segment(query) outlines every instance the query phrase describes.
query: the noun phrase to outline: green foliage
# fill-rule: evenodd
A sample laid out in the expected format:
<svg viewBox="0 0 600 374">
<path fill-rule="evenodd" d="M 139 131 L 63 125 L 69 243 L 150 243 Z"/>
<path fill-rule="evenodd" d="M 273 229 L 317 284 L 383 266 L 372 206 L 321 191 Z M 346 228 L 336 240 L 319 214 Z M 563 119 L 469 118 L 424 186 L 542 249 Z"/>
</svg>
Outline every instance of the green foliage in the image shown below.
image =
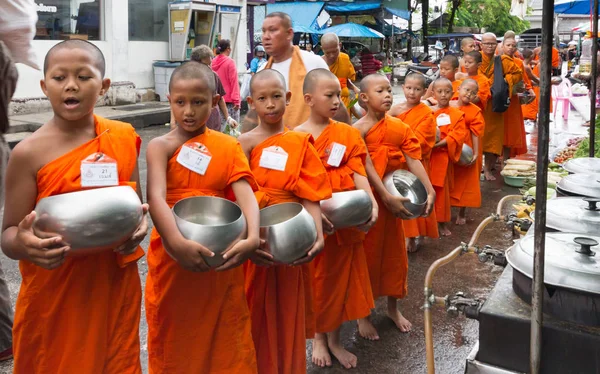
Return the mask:
<svg viewBox="0 0 600 374">
<path fill-rule="evenodd" d="M 506 31 L 511 30 L 518 34 L 529 28 L 529 22 L 510 15 L 511 0 L 470 0 L 462 2 L 456 13 L 454 26 L 459 27 L 470 27 L 485 28 L 487 32 L 492 32 L 499 36 L 503 36 Z"/>
</svg>

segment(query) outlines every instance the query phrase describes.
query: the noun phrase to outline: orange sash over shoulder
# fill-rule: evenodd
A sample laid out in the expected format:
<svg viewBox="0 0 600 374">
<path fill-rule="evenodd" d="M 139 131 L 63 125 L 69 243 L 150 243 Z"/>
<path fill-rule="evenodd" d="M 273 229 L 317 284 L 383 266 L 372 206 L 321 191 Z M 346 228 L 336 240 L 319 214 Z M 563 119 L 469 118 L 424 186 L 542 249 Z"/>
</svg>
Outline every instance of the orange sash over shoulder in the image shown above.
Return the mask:
<svg viewBox="0 0 600 374">
<path fill-rule="evenodd" d="M 148 256 L 148 273 L 145 296 L 145 301 L 148 331 L 149 373 L 257 373 L 256 357 L 251 332 L 250 316 L 244 293 L 244 280 L 242 266 L 222 272 L 211 271 L 200 273 L 184 270 L 165 250 L 159 232 L 153 228 Z M 213 196 L 224 197 L 231 184 L 243 178 L 256 188 L 247 160 L 239 143 L 232 137 L 207 129 L 205 133 L 186 142 L 198 142 L 206 146 L 212 157 L 204 176 L 189 170 L 176 161 L 182 146 L 170 158 L 167 165 L 167 202 L 170 207 L 183 198 L 194 196 Z"/>
<path fill-rule="evenodd" d="M 434 114 L 436 125 L 440 115 L 445 114 L 449 116 L 451 124 L 439 127 L 441 134 L 440 140 L 446 139 L 448 146 L 435 148 L 432 153 L 431 160 L 431 181 L 436 191 L 436 196 L 435 209 L 438 222 L 446 222 L 450 221 L 450 201 L 449 192 L 452 188 L 454 165 L 460 158 L 462 147 L 467 135 L 467 131 L 464 118 L 464 114 L 459 109 L 452 107 L 445 107 L 447 108 L 438 109 Z"/>
<path fill-rule="evenodd" d="M 344 322 L 363 318 L 369 315 L 374 304 L 369 277 L 367 262 L 363 247 L 364 233 L 355 228 L 341 229 L 326 239 L 325 248 L 315 259 L 311 264 L 314 271 L 313 285 L 315 302 L 316 332 L 323 333 L 334 331 Z M 315 142 L 315 147 L 328 174 L 334 192 L 350 191 L 356 189 L 353 178 L 354 173 L 367 177 L 364 165 L 366 161 L 366 146 L 358 130 L 346 124 L 330 121 L 329 125 Z M 343 159 L 338 167 L 329 165 L 328 160 L 333 142 L 346 147 Z"/>
<path fill-rule="evenodd" d="M 379 214 L 377 222 L 366 235 L 364 246 L 369 268 L 369 273 L 374 299 L 384 295 L 399 298 L 406 296 L 407 290 L 408 260 L 402 226 L 397 224 L 397 218 L 387 210 L 378 195 L 376 195 L 379 206 Z M 421 160 L 421 150 L 419 141 L 408 125 L 396 118 L 386 115 L 383 119 L 373 126 L 365 136 L 365 141 L 377 173 L 381 177 L 390 172 L 402 168 L 405 159 L 403 153 L 414 159 Z"/>
<path fill-rule="evenodd" d="M 141 307 L 141 286 L 136 261 L 145 254 L 140 246 L 131 256 L 121 256 L 111 251 L 75 257 L 67 257 L 63 265 L 54 270 L 46 270 L 25 260 L 19 261 L 22 282 L 16 305 L 13 333 L 14 373 L 141 373 L 139 339 L 138 333 Z M 97 137 L 43 166 L 37 173 L 38 200 L 47 197 L 81 190 L 80 164 L 83 159 L 95 152 L 101 152 L 116 160 L 120 184 L 127 184 L 135 188 L 135 183 L 129 182 L 137 164 L 137 157 L 141 141 L 131 125 L 94 116 Z"/>
<path fill-rule="evenodd" d="M 509 107 L 504 114 L 504 146 L 512 148 L 515 150 L 519 150 L 519 154 L 527 152 L 526 137 L 524 126 L 524 121 L 520 101 L 518 95 L 515 94 L 511 96 L 511 102 Z M 531 88 L 531 83 L 526 74 L 523 74 L 523 81 L 526 89 Z M 519 58 L 514 58 L 513 62 L 524 72 L 523 62 Z"/>
<path fill-rule="evenodd" d="M 430 159 L 432 150 L 435 143 L 436 129 L 432 111 L 424 102 L 419 104 L 399 115 L 398 118 L 407 124 L 413 131 L 420 143 L 421 149 L 421 160 L 428 175 L 430 175 L 431 168 Z M 428 217 L 424 218 L 420 217 L 418 218 L 404 221 L 399 219 L 399 224 L 403 225 L 405 236 L 411 238 L 422 236 L 434 238 L 438 238 L 439 236 L 437 221 L 434 210 Z"/>
<path fill-rule="evenodd" d="M 341 97 L 342 101 L 347 108 L 350 102 L 349 98 L 348 79 L 354 81 L 356 77 L 355 69 L 351 62 L 349 57 L 346 53 L 340 52 L 339 56 L 335 63 L 329 66 L 330 71 L 338 77 L 342 89 L 341 93 Z"/>
<path fill-rule="evenodd" d="M 262 374 L 300 373 L 306 371 L 306 339 L 314 336 L 315 326 L 310 265 L 298 266 L 277 265 L 267 268 L 248 262 L 244 265 L 246 295 L 251 314 L 253 338 L 257 352 L 258 372 Z M 332 192 L 326 172 L 312 143 L 312 135 L 303 133 L 287 131 L 270 137 L 254 148 L 250 156 L 250 165 L 260 189 L 257 198 L 261 207 L 287 202 L 298 202 L 303 199 L 317 202 L 330 197 Z M 288 155 L 285 171 L 271 170 L 259 166 L 262 153 L 264 149 L 272 146 L 281 147 Z"/>
<path fill-rule="evenodd" d="M 480 175 L 482 164 L 482 158 L 483 152 L 480 146 L 478 158 L 474 165 L 466 166 L 454 165 L 454 178 L 451 191 L 450 190 L 451 205 L 459 207 L 481 207 Z M 467 136 L 464 142 L 473 148 L 472 139 L 472 134 L 479 138 L 483 136 L 485 124 L 481 110 L 477 105 L 470 103 L 469 105 L 458 107 L 465 115 L 465 122 L 467 129 Z"/>
<path fill-rule="evenodd" d="M 283 118 L 283 121 L 286 126 L 291 129 L 303 123 L 308 119 L 310 112 L 304 101 L 303 89 L 304 79 L 307 73 L 306 67 L 304 65 L 300 51 L 299 46 L 294 46 L 289 73 L 289 80 L 288 84 L 289 90 L 292 94 L 289 104 L 286 108 Z M 273 57 L 270 57 L 265 68 L 270 69 L 273 64 Z"/>
</svg>

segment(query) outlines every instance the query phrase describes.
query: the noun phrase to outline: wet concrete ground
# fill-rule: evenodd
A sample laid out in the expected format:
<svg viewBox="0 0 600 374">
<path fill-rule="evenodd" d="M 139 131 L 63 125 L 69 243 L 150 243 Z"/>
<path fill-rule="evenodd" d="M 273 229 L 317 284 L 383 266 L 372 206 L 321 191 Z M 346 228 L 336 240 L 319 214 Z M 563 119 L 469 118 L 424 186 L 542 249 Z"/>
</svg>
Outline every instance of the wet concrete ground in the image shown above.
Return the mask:
<svg viewBox="0 0 600 374">
<path fill-rule="evenodd" d="M 413 324 L 413 332 L 406 334 L 401 333 L 385 315 L 385 300 L 379 300 L 372 319 L 380 334 L 380 340 L 376 342 L 365 341 L 358 336 L 355 323 L 347 323 L 342 330 L 343 345 L 358 356 L 358 367 L 351 372 L 358 373 L 426 373 L 425 355 L 425 340 L 423 332 L 423 284 L 426 272 L 432 262 L 448 253 L 462 242 L 467 242 L 480 221 L 496 210 L 496 204 L 505 195 L 517 193 L 516 189 L 504 185 L 502 180 L 493 182 L 482 182 L 483 205 L 480 209 L 470 210 L 468 214 L 472 220 L 465 226 L 453 226 L 451 237 L 425 241 L 420 251 L 409 255 L 409 295 L 399 303 L 402 312 Z M 433 313 L 436 362 L 436 372 L 446 374 L 463 373 L 466 357 L 477 340 L 478 323 L 461 316 L 454 318 L 448 317 L 444 309 L 435 309 Z M 440 297 L 462 291 L 469 297 L 485 298 L 503 269 L 487 264 L 480 263 L 475 255 L 465 255 L 437 272 L 434 281 L 434 293 Z M 494 223 L 485 230 L 478 243 L 501 249 L 507 249 L 512 241 L 510 233 L 502 223 Z M 0 261 L 9 284 L 13 306 L 21 283 L 18 263 L 0 254 Z M 147 171 L 145 159 L 145 148 L 151 139 L 166 132 L 167 127 L 156 126 L 138 130 L 143 142 L 139 166 L 144 194 Z M 147 326 L 143 309 L 140 326 L 142 370 L 147 374 Z M 340 373 L 347 372 L 335 360 L 332 368 L 322 369 L 310 364 L 311 353 L 310 343 L 307 343 L 308 373 Z M 144 287 L 147 271 L 147 261 L 143 257 L 138 263 L 141 279 Z M 12 373 L 11 361 L 0 363 L 0 373 Z M 149 234 L 141 246 L 148 248 Z M 399 90 L 395 87 L 395 101 L 398 102 Z"/>
</svg>

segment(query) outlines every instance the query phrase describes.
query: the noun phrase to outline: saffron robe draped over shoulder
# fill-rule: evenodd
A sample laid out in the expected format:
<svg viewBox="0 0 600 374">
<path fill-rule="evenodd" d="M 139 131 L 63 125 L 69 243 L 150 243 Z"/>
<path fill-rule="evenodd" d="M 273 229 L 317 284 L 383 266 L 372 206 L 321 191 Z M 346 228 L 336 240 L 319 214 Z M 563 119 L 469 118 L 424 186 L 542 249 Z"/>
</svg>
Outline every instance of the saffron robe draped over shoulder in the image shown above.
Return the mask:
<svg viewBox="0 0 600 374">
<path fill-rule="evenodd" d="M 437 128 L 434 122 L 432 110 L 424 103 L 423 102 L 397 116 L 401 120 L 409 126 L 418 139 L 421 147 L 421 161 L 429 177 L 431 169 L 430 157 L 435 141 Z M 403 225 L 405 236 L 411 238 L 422 236 L 434 238 L 438 238 L 439 236 L 437 221 L 434 210 L 428 217 L 421 217 L 409 220 L 403 220 L 399 219 L 399 224 Z"/>
<path fill-rule="evenodd" d="M 483 136 L 485 124 L 481 110 L 477 105 L 471 103 L 468 105 L 458 107 L 464 114 L 467 131 L 465 142 L 473 149 L 472 134 L 480 139 L 480 145 L 477 159 L 475 164 L 468 166 L 454 165 L 454 179 L 450 193 L 451 205 L 459 207 L 481 207 L 480 176 L 483 152 L 481 146 L 481 137 Z"/>
<path fill-rule="evenodd" d="M 509 107 L 504 114 L 504 126 L 505 130 L 504 135 L 504 146 L 518 150 L 518 154 L 525 153 L 527 152 L 526 136 L 524 125 L 524 121 L 520 101 L 517 94 L 513 94 L 511 97 L 511 102 Z M 531 82 L 524 70 L 523 62 L 517 58 L 512 58 L 514 64 L 518 66 L 523 73 L 523 82 L 526 90 L 531 88 Z"/>
<path fill-rule="evenodd" d="M 469 79 L 473 79 L 477 81 L 478 87 L 478 97 L 480 101 L 476 105 L 482 110 L 482 114 L 485 109 L 487 105 L 488 101 L 491 97 L 490 86 L 489 79 L 484 75 L 480 73 L 474 76 L 469 76 Z"/>
<path fill-rule="evenodd" d="M 306 338 L 312 338 L 315 332 L 312 287 L 312 279 L 310 264 L 301 266 L 274 265 L 268 268 L 247 261 L 244 265 L 246 295 L 251 314 L 253 339 L 257 353 L 258 372 L 262 374 L 292 374 L 306 372 Z M 260 189 L 256 194 L 260 208 L 286 202 L 299 202 L 304 199 L 316 202 L 331 197 L 332 190 L 326 172 L 312 143 L 312 135 L 303 133 L 287 131 L 268 138 L 252 150 L 250 157 L 250 165 Z M 264 149 L 273 146 L 281 147 L 288 155 L 287 163 L 284 171 L 272 170 L 259 166 L 262 153 Z"/>
<path fill-rule="evenodd" d="M 257 373 L 256 357 L 251 332 L 251 324 L 249 310 L 245 299 L 243 269 L 239 267 L 225 271 L 192 272 L 184 269 L 168 254 L 163 245 L 160 233 L 154 228 L 152 232 L 148 256 L 148 274 L 145 293 L 145 301 L 148 330 L 149 373 L 221 373 L 232 372 Z M 256 188 L 247 160 L 239 143 L 232 137 L 208 129 L 203 133 L 185 143 L 198 142 L 206 146 L 212 157 L 205 174 L 201 175 L 188 169 L 176 162 L 183 145 L 179 147 L 167 162 L 167 204 L 171 207 L 181 199 L 194 196 L 214 196 L 224 198 L 232 183 L 244 178 L 252 187 Z"/>
<path fill-rule="evenodd" d="M 530 103 L 522 106 L 522 111 L 524 119 L 534 120 L 533 121 L 537 120 L 539 103 L 539 99 L 540 93 L 539 86 L 534 86 L 532 83 L 533 90 L 536 96 L 534 100 Z M 539 78 L 539 64 L 532 69 L 532 73 Z M 552 111 L 552 99 L 550 102 L 551 106 L 550 110 Z"/>
<path fill-rule="evenodd" d="M 408 259 L 405 244 L 403 227 L 397 223 L 397 219 L 392 213 L 388 211 L 378 195 L 375 194 L 379 207 L 379 213 L 377 222 L 366 235 L 364 246 L 368 264 L 372 290 L 375 299 L 381 296 L 388 296 L 399 298 L 406 296 L 407 292 Z M 375 168 L 380 178 L 388 173 L 402 168 L 406 155 L 417 160 L 421 160 L 421 150 L 419 141 L 408 125 L 396 118 L 387 115 L 381 120 L 372 126 L 365 136 L 365 141 Z"/>
<path fill-rule="evenodd" d="M 451 217 L 450 212 L 451 208 L 450 203 L 450 191 L 452 188 L 454 165 L 460 158 L 462 147 L 467 135 L 467 131 L 464 118 L 464 114 L 459 109 L 452 107 L 440 108 L 434 113 L 434 117 L 441 134 L 440 140 L 446 139 L 447 145 L 443 147 L 434 148 L 431 157 L 431 181 L 436 193 L 435 209 L 438 222 L 449 222 Z M 440 115 L 444 114 L 450 116 L 450 124 L 441 126 L 437 122 Z"/>
<path fill-rule="evenodd" d="M 145 254 L 140 246 L 131 255 L 123 256 L 110 251 L 82 256 L 66 257 L 64 264 L 53 270 L 46 270 L 26 260 L 19 261 L 22 282 L 16 304 L 13 332 L 14 373 L 141 373 L 139 338 L 139 324 L 141 308 L 141 285 L 136 261 Z M 80 162 L 93 153 L 101 152 L 117 161 L 119 184 L 137 187 L 130 181 L 137 164 L 137 157 L 141 141 L 131 125 L 94 116 L 96 137 L 45 165 L 37 173 L 37 202 L 42 198 L 81 190 Z"/>
<path fill-rule="evenodd" d="M 314 276 L 313 281 L 315 313 L 316 321 L 316 331 L 320 333 L 332 332 L 341 326 L 343 322 L 360 319 L 369 315 L 374 303 L 370 282 L 366 257 L 363 246 L 365 234 L 356 228 L 340 229 L 326 238 L 324 249 L 312 262 Z M 334 193 L 353 190 L 357 189 L 352 176 L 356 174 L 366 177 L 365 163 L 367 149 L 359 131 L 348 125 L 330 120 L 329 124 L 315 141 L 315 147 L 326 170 Z M 343 157 L 338 167 L 327 164 L 333 142 L 346 147 Z"/>
<path fill-rule="evenodd" d="M 492 111 L 491 99 L 487 105 L 483 113 L 486 126 L 483 139 L 483 152 L 490 153 L 498 155 L 502 154 L 505 128 L 504 123 L 504 113 L 497 113 Z M 503 55 L 501 58 L 504 77 L 509 87 L 509 92 L 513 92 L 513 86 L 522 80 L 522 71 L 509 56 Z M 494 60 L 495 56 L 490 57 L 482 53 L 482 63 L 479 69 L 479 73 L 489 78 L 490 88 L 493 84 L 494 78 Z"/>
<path fill-rule="evenodd" d="M 335 63 L 329 66 L 330 71 L 338 77 L 342 89 L 341 94 L 341 99 L 345 107 L 348 108 L 350 101 L 349 97 L 348 78 L 353 82 L 356 78 L 356 73 L 354 67 L 351 62 L 349 57 L 346 53 L 340 52 L 338 58 Z"/>
<path fill-rule="evenodd" d="M 307 71 L 301 56 L 299 46 L 294 46 L 292 55 L 292 59 L 289 70 L 289 80 L 288 84 L 289 90 L 292 94 L 289 104 L 286 108 L 283 118 L 283 123 L 289 128 L 293 128 L 303 123 L 309 118 L 310 110 L 304 101 L 303 88 L 304 79 L 307 73 Z M 270 57 L 265 67 L 267 69 L 271 68 L 274 62 L 273 57 Z"/>
</svg>

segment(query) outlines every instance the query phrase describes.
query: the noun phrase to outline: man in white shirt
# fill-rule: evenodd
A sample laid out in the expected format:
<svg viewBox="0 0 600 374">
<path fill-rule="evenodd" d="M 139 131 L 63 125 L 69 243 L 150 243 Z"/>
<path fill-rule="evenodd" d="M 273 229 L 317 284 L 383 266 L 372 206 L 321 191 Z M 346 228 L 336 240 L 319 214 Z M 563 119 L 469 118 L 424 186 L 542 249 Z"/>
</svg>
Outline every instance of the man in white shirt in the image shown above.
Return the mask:
<svg viewBox="0 0 600 374">
<path fill-rule="evenodd" d="M 291 129 L 299 125 L 307 120 L 310 112 L 304 101 L 302 89 L 304 78 L 309 71 L 320 68 L 328 69 L 327 65 L 321 57 L 300 49 L 292 44 L 294 34 L 291 17 L 287 14 L 282 12 L 274 12 L 266 15 L 262 28 L 262 42 L 265 49 L 270 58 L 264 68 L 275 69 L 284 76 L 288 89 L 292 94 L 289 105 L 287 106 L 284 121 L 285 126 Z M 252 122 L 244 120 L 243 133 L 253 129 Z M 246 117 L 252 117 L 250 112 Z"/>
</svg>

